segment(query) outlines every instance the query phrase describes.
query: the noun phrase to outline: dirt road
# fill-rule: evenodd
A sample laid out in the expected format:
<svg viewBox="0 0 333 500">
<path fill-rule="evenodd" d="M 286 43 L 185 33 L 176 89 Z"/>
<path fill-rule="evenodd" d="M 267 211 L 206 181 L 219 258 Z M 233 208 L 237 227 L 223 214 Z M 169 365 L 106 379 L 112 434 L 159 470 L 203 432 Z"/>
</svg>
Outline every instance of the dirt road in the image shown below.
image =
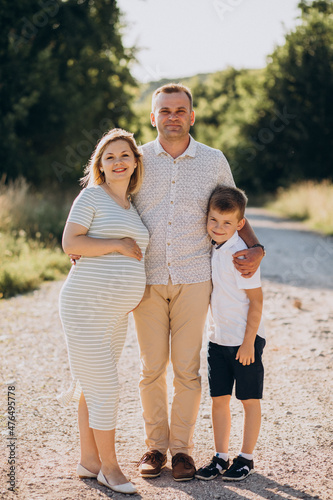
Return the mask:
<svg viewBox="0 0 333 500">
<path fill-rule="evenodd" d="M 262 403 L 263 419 L 261 433 L 255 454 L 256 473 L 243 482 L 226 484 L 220 478 L 209 482 L 195 480 L 183 483 L 173 482 L 169 461 L 160 478 L 145 481 L 138 476 L 136 463 L 145 450 L 141 412 L 138 392 L 139 366 L 138 351 L 132 317 L 125 348 L 120 362 L 121 398 L 118 428 L 118 457 L 126 473 L 138 487 L 139 494 L 133 498 L 168 500 L 203 500 L 219 498 L 241 500 L 274 499 L 278 500 L 313 499 L 331 500 L 333 496 L 332 448 L 333 442 L 332 410 L 333 326 L 333 240 L 304 230 L 303 225 L 274 217 L 259 209 L 252 209 L 247 213 L 260 240 L 266 244 L 268 253 L 262 264 L 267 342 L 264 357 L 266 372 L 264 399 Z M 0 302 L 1 411 L 1 461 L 0 498 L 61 500 L 125 498 L 99 485 L 93 480 L 78 480 L 75 469 L 79 454 L 79 446 L 75 404 L 63 409 L 54 398 L 68 384 L 70 377 L 65 343 L 58 316 L 58 296 L 62 282 L 46 284 L 33 293 Z M 210 459 L 214 450 L 206 369 L 206 348 L 204 339 L 202 354 L 202 401 L 196 428 L 194 458 L 198 466 Z M 231 458 L 240 450 L 242 419 L 241 405 L 235 400 L 232 405 Z M 7 387 L 15 387 L 16 419 L 12 439 L 8 436 Z M 10 471 L 14 474 L 17 490 L 15 496 L 7 490 Z M 15 469 L 10 470 L 8 459 L 11 452 L 15 454 Z"/>
</svg>

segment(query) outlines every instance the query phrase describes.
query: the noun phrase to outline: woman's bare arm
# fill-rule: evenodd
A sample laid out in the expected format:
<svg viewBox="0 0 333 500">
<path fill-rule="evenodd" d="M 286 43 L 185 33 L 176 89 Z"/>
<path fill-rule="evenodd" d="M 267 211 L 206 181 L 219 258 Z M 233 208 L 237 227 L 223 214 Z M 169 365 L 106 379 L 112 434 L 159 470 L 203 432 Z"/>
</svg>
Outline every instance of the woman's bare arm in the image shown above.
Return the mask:
<svg viewBox="0 0 333 500">
<path fill-rule="evenodd" d="M 104 255 L 115 252 L 140 260 L 142 259 L 142 253 L 140 248 L 132 238 L 114 239 L 94 238 L 87 235 L 88 229 L 82 225 L 72 222 L 68 222 L 65 227 L 62 240 L 62 245 L 63 249 L 66 254 L 74 254 L 89 257 L 95 257 Z"/>
</svg>

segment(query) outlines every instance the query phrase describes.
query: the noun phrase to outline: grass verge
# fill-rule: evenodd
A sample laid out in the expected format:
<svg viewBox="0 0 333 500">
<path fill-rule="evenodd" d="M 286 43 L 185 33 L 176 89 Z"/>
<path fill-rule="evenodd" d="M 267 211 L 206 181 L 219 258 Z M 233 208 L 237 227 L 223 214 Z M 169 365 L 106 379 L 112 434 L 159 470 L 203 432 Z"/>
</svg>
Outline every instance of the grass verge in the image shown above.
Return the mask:
<svg viewBox="0 0 333 500">
<path fill-rule="evenodd" d="M 50 191 L 38 192 L 23 179 L 23 177 L 6 184 L 4 180 L 0 181 L 0 298 L 7 298 L 19 293 L 27 292 L 37 288 L 44 281 L 55 280 L 63 277 L 68 271 L 70 267 L 70 260 L 62 251 L 60 247 L 61 236 L 70 205 L 74 198 L 73 193 L 55 192 Z"/>
<path fill-rule="evenodd" d="M 329 181 L 325 181 L 318 183 L 309 181 L 294 185 L 286 189 L 282 189 L 278 191 L 276 199 L 265 206 L 267 208 L 281 215 L 306 222 L 309 228 L 319 231 L 327 235 L 333 235 L 333 184 Z"/>
<path fill-rule="evenodd" d="M 66 275 L 70 267 L 70 263 L 69 259 L 62 251 L 59 247 L 49 248 L 45 247 L 43 243 L 34 240 L 28 239 L 23 230 L 17 235 L 0 233 L 0 253 L 3 256 L 0 263 L 0 298 L 8 298 L 19 293 L 24 293 L 35 289 L 44 281 L 49 281 L 59 279 Z"/>
</svg>

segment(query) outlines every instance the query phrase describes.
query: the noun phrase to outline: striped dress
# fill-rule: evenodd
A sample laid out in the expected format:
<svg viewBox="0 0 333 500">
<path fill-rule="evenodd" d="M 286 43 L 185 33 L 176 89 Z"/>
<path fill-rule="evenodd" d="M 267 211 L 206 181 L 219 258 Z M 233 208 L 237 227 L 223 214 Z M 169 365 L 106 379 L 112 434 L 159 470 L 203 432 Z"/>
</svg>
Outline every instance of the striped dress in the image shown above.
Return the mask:
<svg viewBox="0 0 333 500">
<path fill-rule="evenodd" d="M 111 253 L 97 257 L 82 257 L 71 270 L 62 288 L 60 295 L 60 315 L 66 338 L 73 381 L 70 388 L 57 398 L 61 403 L 67 404 L 73 399 L 78 399 L 82 390 L 87 403 L 90 428 L 102 430 L 111 430 L 115 428 L 119 393 L 117 365 L 126 337 L 129 312 L 138 305 L 143 295 L 146 282 L 144 264 L 144 257 L 141 261 L 116 253 Z M 110 238 L 119 239 L 127 237 L 133 238 L 141 249 L 144 256 L 149 237 L 147 231 L 134 207 L 125 210 L 119 205 L 99 186 L 93 186 L 82 190 L 72 205 L 67 221 L 83 225 L 88 229 L 88 236 L 96 238 Z"/>
</svg>

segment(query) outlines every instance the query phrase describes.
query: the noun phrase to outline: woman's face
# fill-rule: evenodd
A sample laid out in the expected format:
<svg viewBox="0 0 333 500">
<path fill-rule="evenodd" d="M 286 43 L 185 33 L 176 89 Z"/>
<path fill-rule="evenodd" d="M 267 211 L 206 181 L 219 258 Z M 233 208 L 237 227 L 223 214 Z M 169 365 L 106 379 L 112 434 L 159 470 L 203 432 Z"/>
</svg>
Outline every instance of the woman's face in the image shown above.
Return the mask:
<svg viewBox="0 0 333 500">
<path fill-rule="evenodd" d="M 120 139 L 107 144 L 109 145 L 105 149 L 101 158 L 101 167 L 104 171 L 106 183 L 110 184 L 120 182 L 128 184 L 133 173 L 137 165 L 136 159 L 132 150 L 127 141 Z"/>
</svg>

